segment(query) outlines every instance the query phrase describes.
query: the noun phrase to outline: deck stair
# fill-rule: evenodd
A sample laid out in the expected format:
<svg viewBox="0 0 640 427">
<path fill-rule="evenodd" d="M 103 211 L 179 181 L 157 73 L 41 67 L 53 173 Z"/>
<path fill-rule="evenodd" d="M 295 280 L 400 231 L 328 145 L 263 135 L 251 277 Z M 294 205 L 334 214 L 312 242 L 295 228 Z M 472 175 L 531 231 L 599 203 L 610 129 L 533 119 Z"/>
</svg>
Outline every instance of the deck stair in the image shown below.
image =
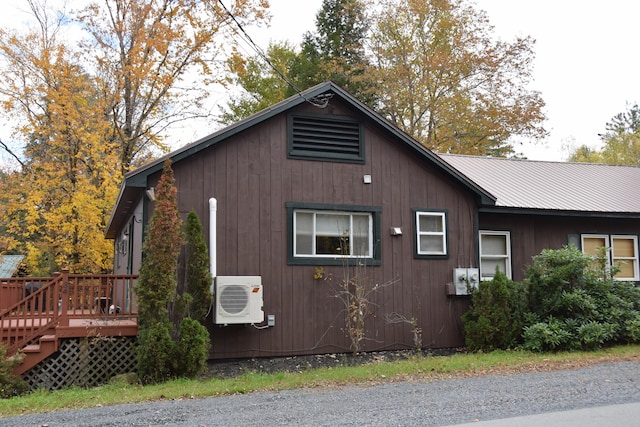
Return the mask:
<svg viewBox="0 0 640 427">
<path fill-rule="evenodd" d="M 72 275 L 66 270 L 50 278 L 20 278 L 0 279 L 0 342 L 7 347 L 7 357 L 13 357 L 21 353 L 22 363 L 14 369 L 14 374 L 23 374 L 59 350 L 61 339 L 68 338 L 128 336 L 136 336 L 138 331 L 137 318 L 137 307 L 133 290 L 137 277 L 133 275 Z"/>
<path fill-rule="evenodd" d="M 39 338 L 37 344 L 29 344 L 22 349 L 22 353 L 24 354 L 24 358 L 21 364 L 14 369 L 14 374 L 20 375 L 26 372 L 57 351 L 59 346 L 59 341 L 56 335 L 44 335 Z"/>
</svg>

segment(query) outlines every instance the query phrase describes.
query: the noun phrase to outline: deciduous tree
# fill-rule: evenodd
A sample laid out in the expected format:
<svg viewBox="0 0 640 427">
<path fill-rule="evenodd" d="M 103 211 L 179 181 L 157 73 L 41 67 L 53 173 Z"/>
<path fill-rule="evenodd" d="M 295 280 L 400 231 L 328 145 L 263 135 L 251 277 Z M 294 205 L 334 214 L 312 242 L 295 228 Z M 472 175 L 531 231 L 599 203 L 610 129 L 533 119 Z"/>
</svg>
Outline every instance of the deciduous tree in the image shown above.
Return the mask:
<svg viewBox="0 0 640 427">
<path fill-rule="evenodd" d="M 220 121 L 226 124 L 231 124 L 295 94 L 294 90 L 289 83 L 294 78 L 291 72 L 297 65 L 299 58 L 294 46 L 287 42 L 271 43 L 267 49 L 266 56 L 273 67 L 268 66 L 260 56 L 246 57 L 236 52 L 231 56 L 227 63 L 230 74 L 229 82 L 242 88 L 242 93 L 230 99 L 221 116 Z M 292 81 L 297 88 L 302 82 Z M 273 68 L 281 71 L 282 75 Z"/>
<path fill-rule="evenodd" d="M 4 58 L 0 91 L 3 109 L 16 125 L 12 137 L 20 145 L 0 144 L 16 162 L 16 167 L 1 178 L 3 204 L 1 225 L 6 231 L 3 247 L 27 254 L 32 274 L 46 274 L 66 266 L 76 272 L 100 272 L 111 269 L 111 247 L 102 234 L 124 172 L 144 162 L 164 148 L 162 133 L 171 123 L 207 113 L 200 109 L 207 83 L 224 81 L 219 72 L 223 56 L 233 43 L 231 33 L 236 25 L 220 2 L 213 0 L 114 0 L 94 1 L 78 14 L 68 16 L 61 12 L 51 14 L 45 1 L 27 0 L 33 14 L 35 27 L 18 32 L 0 28 L 0 52 Z M 263 22 L 268 4 L 265 0 L 238 1 L 230 11 L 239 23 Z M 81 45 L 75 45 L 76 38 L 62 37 L 63 31 L 70 27 L 86 36 Z"/>
<path fill-rule="evenodd" d="M 154 149 L 165 149 L 161 136 L 165 128 L 172 123 L 203 114 L 202 102 L 208 94 L 207 84 L 224 82 L 216 72 L 223 53 L 231 44 L 226 43 L 238 29 L 225 8 L 216 0 L 109 0 L 90 4 L 79 17 L 91 38 L 86 47 L 95 59 L 95 68 L 104 81 L 104 92 L 108 100 L 108 108 L 112 118 L 113 138 L 120 146 L 120 162 L 123 172 L 153 155 Z M 266 0 L 235 1 L 235 7 L 229 11 L 238 22 L 247 23 L 265 20 Z"/>
<path fill-rule="evenodd" d="M 605 126 L 606 132 L 600 135 L 603 145 L 601 150 L 592 149 L 586 146 L 579 147 L 569 156 L 569 161 L 612 164 L 615 165 L 621 165 L 640 166 L 640 108 L 637 103 L 627 107 L 627 110 L 614 116 Z"/>
<path fill-rule="evenodd" d="M 510 138 L 514 136 L 541 138 L 546 134 L 542 126 L 544 104 L 539 93 L 527 89 L 531 74 L 531 65 L 533 58 L 533 39 L 520 37 L 512 43 L 493 40 L 491 27 L 485 14 L 475 9 L 463 0 L 382 0 L 377 9 L 371 40 L 373 66 L 367 74 L 376 84 L 380 111 L 399 127 L 430 148 L 443 153 L 457 153 L 502 156 L 514 153 Z"/>
<path fill-rule="evenodd" d="M 228 124 L 243 118 L 323 81 L 332 80 L 368 103 L 373 103 L 374 95 L 369 81 L 363 78 L 367 65 L 365 46 L 368 26 L 365 3 L 360 0 L 324 0 L 321 8 L 316 15 L 316 30 L 305 34 L 299 49 L 287 42 L 270 43 L 264 58 L 259 55 L 249 57 L 236 53 L 227 64 L 231 75 L 230 82 L 242 88 L 243 92 L 240 97 L 231 99 L 221 117 L 222 122 Z"/>
<path fill-rule="evenodd" d="M 81 58 L 57 40 L 61 21 L 50 21 L 43 9 L 31 4 L 39 27 L 25 34 L 19 34 L 0 29 L 0 48 L 5 64 L 0 90 L 3 100 L 2 106 L 7 113 L 18 120 L 15 135 L 27 142 L 21 154 L 12 153 L 20 163 L 20 168 L 7 172 L 2 181 L 3 209 L 1 213 L 5 231 L 2 237 L 8 250 L 26 254 L 30 274 L 45 275 L 66 266 L 74 272 L 104 272 L 111 268 L 110 245 L 103 237 L 103 230 L 117 191 L 116 183 L 120 176 L 112 172 L 118 167 L 113 145 L 109 142 L 109 122 L 100 96 L 99 85 L 81 65 Z"/>
</svg>

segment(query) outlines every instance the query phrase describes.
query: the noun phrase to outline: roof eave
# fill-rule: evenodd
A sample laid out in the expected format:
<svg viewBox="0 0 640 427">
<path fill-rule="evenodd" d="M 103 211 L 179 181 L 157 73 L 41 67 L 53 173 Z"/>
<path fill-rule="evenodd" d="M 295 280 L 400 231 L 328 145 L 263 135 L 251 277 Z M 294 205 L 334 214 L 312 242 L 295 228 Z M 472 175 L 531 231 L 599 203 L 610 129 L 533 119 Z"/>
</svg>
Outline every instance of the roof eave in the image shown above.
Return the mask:
<svg viewBox="0 0 640 427">
<path fill-rule="evenodd" d="M 525 215 L 548 216 L 562 216 L 575 217 L 598 218 L 636 219 L 640 219 L 640 212 L 624 212 L 602 211 L 589 211 L 571 210 L 549 209 L 545 209 L 521 207 L 494 206 L 490 207 L 484 206 L 479 209 L 479 213 L 489 213 L 508 214 Z"/>
<path fill-rule="evenodd" d="M 162 170 L 164 161 L 168 158 L 175 163 L 237 134 L 266 120 L 307 101 L 329 92 L 340 95 L 343 100 L 361 112 L 388 132 L 401 140 L 433 164 L 451 176 L 475 194 L 478 198 L 480 205 L 495 205 L 496 198 L 435 154 L 426 148 L 347 92 L 332 82 L 324 82 L 276 104 L 183 147 L 126 174 L 115 206 L 106 229 L 105 235 L 109 238 L 115 238 L 122 220 L 117 220 L 114 215 L 120 215 L 124 205 L 135 202 L 146 187 L 149 176 Z M 127 188 L 136 189 L 128 192 Z"/>
</svg>

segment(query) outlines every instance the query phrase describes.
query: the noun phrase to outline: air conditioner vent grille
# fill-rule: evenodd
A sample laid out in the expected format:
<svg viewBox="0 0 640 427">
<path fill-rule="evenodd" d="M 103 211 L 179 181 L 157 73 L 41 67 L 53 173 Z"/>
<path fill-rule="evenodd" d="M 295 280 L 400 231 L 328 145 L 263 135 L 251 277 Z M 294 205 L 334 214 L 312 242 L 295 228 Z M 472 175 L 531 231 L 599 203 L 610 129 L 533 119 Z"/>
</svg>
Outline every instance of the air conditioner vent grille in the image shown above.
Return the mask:
<svg viewBox="0 0 640 427">
<path fill-rule="evenodd" d="M 221 309 L 230 314 L 237 314 L 246 309 L 249 301 L 248 287 L 241 285 L 227 285 L 222 290 L 219 296 Z"/>
</svg>

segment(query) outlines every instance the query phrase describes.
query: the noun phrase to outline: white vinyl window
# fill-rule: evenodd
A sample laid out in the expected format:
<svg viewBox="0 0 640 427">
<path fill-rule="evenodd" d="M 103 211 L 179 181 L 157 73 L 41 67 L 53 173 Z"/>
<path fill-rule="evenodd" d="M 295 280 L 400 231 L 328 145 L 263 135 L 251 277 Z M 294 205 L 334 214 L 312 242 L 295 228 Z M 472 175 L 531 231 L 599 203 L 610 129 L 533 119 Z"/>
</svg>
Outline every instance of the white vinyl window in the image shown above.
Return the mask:
<svg viewBox="0 0 640 427">
<path fill-rule="evenodd" d="M 293 214 L 294 240 L 294 257 L 329 257 L 333 258 L 337 256 L 349 258 L 365 257 L 370 259 L 373 255 L 373 219 L 371 213 L 359 212 L 325 211 L 297 210 Z"/>
<path fill-rule="evenodd" d="M 492 280 L 497 269 L 503 273 L 510 279 L 512 278 L 511 263 L 511 253 L 510 232 L 504 231 L 484 231 L 479 231 L 480 269 L 481 280 Z"/>
<path fill-rule="evenodd" d="M 614 278 L 618 280 L 633 281 L 640 281 L 638 243 L 638 236 L 616 235 L 604 235 L 586 234 L 581 236 L 582 248 L 583 253 L 595 256 L 601 255 L 603 250 L 608 266 L 615 266 L 619 271 L 615 274 Z"/>
<path fill-rule="evenodd" d="M 415 215 L 416 243 L 416 252 L 418 256 L 442 256 L 447 254 L 446 218 L 445 212 L 416 211 Z"/>
</svg>

